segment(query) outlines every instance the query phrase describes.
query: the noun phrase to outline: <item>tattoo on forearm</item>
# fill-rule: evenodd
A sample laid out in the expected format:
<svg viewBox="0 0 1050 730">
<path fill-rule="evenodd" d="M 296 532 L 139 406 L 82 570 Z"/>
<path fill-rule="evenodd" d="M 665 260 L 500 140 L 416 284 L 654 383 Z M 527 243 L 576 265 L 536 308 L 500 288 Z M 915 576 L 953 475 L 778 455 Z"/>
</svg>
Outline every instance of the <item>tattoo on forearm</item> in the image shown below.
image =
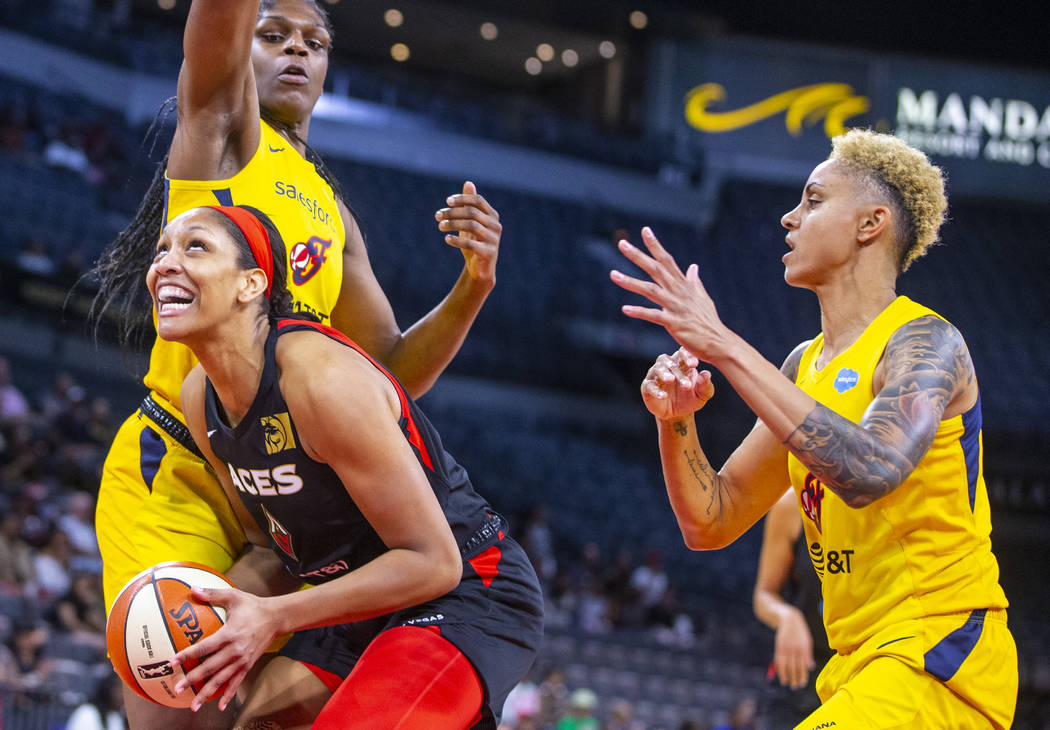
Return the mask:
<svg viewBox="0 0 1050 730">
<path fill-rule="evenodd" d="M 902 326 L 890 339 L 884 357 L 887 367 L 885 384 L 858 425 L 818 403 L 784 443 L 826 485 L 852 507 L 862 507 L 891 492 L 907 478 L 931 446 L 945 408 L 960 388 L 972 382 L 973 368 L 961 336 L 947 323 L 935 317 L 924 317 Z"/>
<path fill-rule="evenodd" d="M 687 435 L 689 431 L 688 426 L 685 421 L 676 421 L 673 425 L 673 430 L 681 436 Z"/>
<path fill-rule="evenodd" d="M 714 473 L 704 457 L 697 450 L 690 451 L 683 452 L 691 472 L 696 483 L 704 492 L 709 493 L 709 500 L 705 512 L 709 515 L 715 500 L 716 492 L 715 487 L 718 481 L 718 475 Z"/>
</svg>

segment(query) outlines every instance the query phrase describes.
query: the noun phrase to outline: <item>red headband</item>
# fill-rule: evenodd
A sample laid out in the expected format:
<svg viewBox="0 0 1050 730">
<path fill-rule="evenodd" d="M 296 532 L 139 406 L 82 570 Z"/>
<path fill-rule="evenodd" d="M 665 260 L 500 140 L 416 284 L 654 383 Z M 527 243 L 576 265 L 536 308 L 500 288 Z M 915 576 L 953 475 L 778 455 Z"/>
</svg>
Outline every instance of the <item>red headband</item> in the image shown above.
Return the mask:
<svg viewBox="0 0 1050 730">
<path fill-rule="evenodd" d="M 273 257 L 268 234 L 266 228 L 257 217 L 245 209 L 234 206 L 205 206 L 223 214 L 233 222 L 246 238 L 255 259 L 268 279 L 265 294 L 266 298 L 270 297 L 273 279 Z"/>
</svg>

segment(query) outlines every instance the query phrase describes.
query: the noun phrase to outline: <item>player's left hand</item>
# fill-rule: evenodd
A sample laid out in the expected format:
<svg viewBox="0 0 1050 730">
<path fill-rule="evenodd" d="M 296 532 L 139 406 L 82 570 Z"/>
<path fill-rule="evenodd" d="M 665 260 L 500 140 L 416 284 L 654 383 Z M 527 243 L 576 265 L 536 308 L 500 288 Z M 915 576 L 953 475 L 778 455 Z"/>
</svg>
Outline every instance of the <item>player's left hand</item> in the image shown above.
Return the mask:
<svg viewBox="0 0 1050 730">
<path fill-rule="evenodd" d="M 462 193 L 449 196 L 447 200 L 448 207 L 439 209 L 435 214 L 439 229 L 446 232 L 445 241 L 450 245 L 458 248 L 462 251 L 469 276 L 475 281 L 494 285 L 497 258 L 502 229 L 498 212 L 477 191 L 473 182 L 468 181 L 463 184 Z"/>
<path fill-rule="evenodd" d="M 176 695 L 196 683 L 205 683 L 190 705 L 194 712 L 215 695 L 219 695 L 219 708 L 222 712 L 234 698 L 247 673 L 273 640 L 277 633 L 264 606 L 266 599 L 235 589 L 206 589 L 194 587 L 193 594 L 196 599 L 226 608 L 226 622 L 218 631 L 178 653 L 172 661 L 173 665 L 184 665 L 187 660 L 199 660 L 199 664 L 185 674 L 175 687 Z"/>
<path fill-rule="evenodd" d="M 720 320 L 713 301 L 699 278 L 697 265 L 691 263 L 684 274 L 670 253 L 665 250 L 649 227 L 642 228 L 642 237 L 649 254 L 622 239 L 618 245 L 620 253 L 650 276 L 651 281 L 634 278 L 616 270 L 610 272 L 611 280 L 622 288 L 646 297 L 660 308 L 625 305 L 621 309 L 626 316 L 651 322 L 663 326 L 681 346 L 700 359 L 716 364 L 719 356 L 725 352 L 734 335 Z"/>
</svg>

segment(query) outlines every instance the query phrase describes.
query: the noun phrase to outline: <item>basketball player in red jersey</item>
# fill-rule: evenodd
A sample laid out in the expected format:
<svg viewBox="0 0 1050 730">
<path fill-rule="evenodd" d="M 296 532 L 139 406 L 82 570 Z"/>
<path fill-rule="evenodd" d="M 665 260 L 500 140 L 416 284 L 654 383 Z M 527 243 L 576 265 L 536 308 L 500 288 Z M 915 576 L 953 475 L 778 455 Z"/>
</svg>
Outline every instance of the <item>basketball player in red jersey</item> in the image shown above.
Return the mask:
<svg viewBox="0 0 1050 730">
<path fill-rule="evenodd" d="M 498 215 L 469 182 L 436 213 L 447 243 L 462 250 L 465 266 L 447 298 L 416 324 L 402 332 L 373 273 L 358 224 L 340 196 L 337 183 L 307 144 L 312 112 L 322 90 L 333 33 L 320 3 L 308 0 L 195 0 L 190 7 L 183 41 L 185 57 L 178 83 L 178 121 L 170 150 L 133 221 L 103 255 L 97 268 L 101 285 L 98 301 L 148 325 L 151 302 L 142 296 L 142 281 L 162 225 L 187 208 L 224 202 L 253 204 L 270 211 L 277 227 L 295 250 L 288 274 L 297 310 L 311 313 L 346 333 L 394 371 L 414 397 L 426 392 L 457 351 L 493 285 L 501 230 Z M 230 571 L 246 547 L 245 537 L 217 481 L 187 434 L 178 391 L 195 361 L 187 347 L 156 340 L 145 382 L 150 391 L 139 410 L 123 423 L 106 458 L 95 521 L 103 558 L 107 606 L 128 579 L 151 565 L 174 559 L 198 562 L 230 575 L 238 585 L 254 586 L 251 551 Z M 229 722 L 210 705 L 198 714 L 151 705 L 130 691 L 125 694 L 132 729 L 226 727 Z"/>
<path fill-rule="evenodd" d="M 271 561 L 286 568 L 287 592 L 261 596 L 239 589 L 196 591 L 196 597 L 227 608 L 226 625 L 178 654 L 178 660 L 201 659 L 174 688 L 177 693 L 192 685 L 199 688 L 191 706 L 197 710 L 214 695 L 224 707 L 275 636 L 297 632 L 253 682 L 237 723 L 242 726 L 347 730 L 495 730 L 506 696 L 528 671 L 541 641 L 543 603 L 538 581 L 524 550 L 510 537 L 505 520 L 474 490 L 466 470 L 444 449 L 438 433 L 392 375 L 337 330 L 290 316 L 281 238 L 262 213 L 249 207 L 216 207 L 187 210 L 164 229 L 147 281 L 157 304 L 160 337 L 190 345 L 201 362 L 183 384 L 182 399 L 192 436 L 219 476 L 248 536 Z M 307 591 L 294 590 L 302 580 L 315 586 Z"/>
</svg>

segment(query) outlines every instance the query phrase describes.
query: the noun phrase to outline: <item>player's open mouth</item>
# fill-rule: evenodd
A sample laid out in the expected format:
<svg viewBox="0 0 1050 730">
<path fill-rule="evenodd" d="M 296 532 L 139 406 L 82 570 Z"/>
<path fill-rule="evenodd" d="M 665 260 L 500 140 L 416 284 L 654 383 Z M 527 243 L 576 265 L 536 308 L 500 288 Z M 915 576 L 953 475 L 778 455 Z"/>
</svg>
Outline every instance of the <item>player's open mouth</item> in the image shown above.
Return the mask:
<svg viewBox="0 0 1050 730">
<path fill-rule="evenodd" d="M 283 82 L 295 84 L 306 84 L 309 78 L 304 69 L 297 65 L 289 65 L 280 72 L 277 79 Z"/>
<path fill-rule="evenodd" d="M 180 286 L 174 285 L 164 285 L 159 288 L 157 294 L 157 308 L 158 316 L 168 314 L 175 314 L 189 307 L 194 300 L 194 295 L 186 289 Z"/>
</svg>

